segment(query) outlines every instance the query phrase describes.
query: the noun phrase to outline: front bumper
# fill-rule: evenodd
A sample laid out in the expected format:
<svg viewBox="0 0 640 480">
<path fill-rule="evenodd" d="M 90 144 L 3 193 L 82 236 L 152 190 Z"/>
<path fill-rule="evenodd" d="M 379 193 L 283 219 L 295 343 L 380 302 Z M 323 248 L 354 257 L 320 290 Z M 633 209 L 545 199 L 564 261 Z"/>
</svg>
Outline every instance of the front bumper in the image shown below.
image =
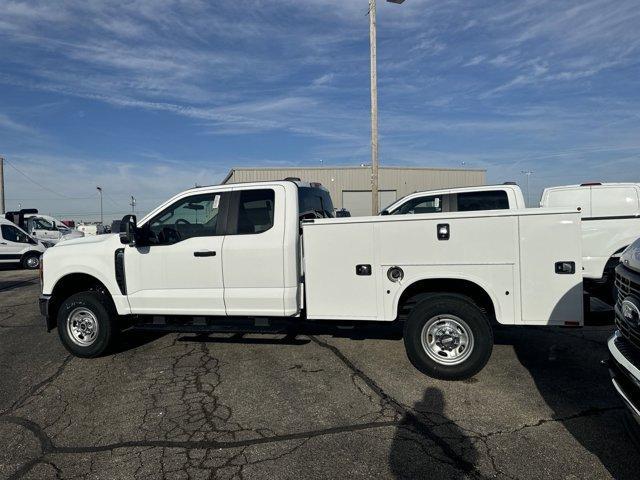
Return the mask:
<svg viewBox="0 0 640 480">
<path fill-rule="evenodd" d="M 640 425 L 640 352 L 634 347 L 617 331 L 608 339 L 608 347 L 610 354 L 609 369 L 613 385 L 629 411 L 637 423 Z"/>
<path fill-rule="evenodd" d="M 51 331 L 55 326 L 55 322 L 54 318 L 50 315 L 49 310 L 49 306 L 51 299 L 51 295 L 40 294 L 39 299 L 39 305 L 40 313 L 44 316 L 46 325 L 47 331 Z"/>
</svg>

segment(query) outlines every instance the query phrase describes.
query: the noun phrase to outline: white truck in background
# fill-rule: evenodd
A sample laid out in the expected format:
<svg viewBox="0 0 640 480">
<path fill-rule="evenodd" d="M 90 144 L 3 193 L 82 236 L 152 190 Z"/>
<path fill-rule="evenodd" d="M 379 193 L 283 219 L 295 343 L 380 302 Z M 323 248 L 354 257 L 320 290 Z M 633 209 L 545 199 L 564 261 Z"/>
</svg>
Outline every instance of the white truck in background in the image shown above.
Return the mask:
<svg viewBox="0 0 640 480">
<path fill-rule="evenodd" d="M 241 331 L 286 325 L 286 329 L 341 323 L 404 322 L 404 341 L 408 357 L 419 370 L 434 377 L 446 379 L 468 378 L 483 368 L 490 356 L 493 344 L 492 325 L 582 325 L 582 290 L 579 212 L 531 209 L 396 216 L 332 218 L 333 206 L 326 188 L 293 180 L 200 187 L 180 193 L 152 211 L 138 223 L 134 215 L 123 217 L 120 235 L 91 236 L 62 243 L 44 254 L 40 306 L 49 330 L 57 326 L 61 341 L 74 356 L 96 357 L 108 349 L 117 331 L 132 323 L 138 328 L 178 331 Z"/>
<path fill-rule="evenodd" d="M 583 276 L 585 280 L 585 290 L 612 305 L 615 301 L 614 270 L 624 249 L 640 236 L 640 183 L 586 183 L 579 185 L 561 186 L 544 189 L 540 203 L 541 207 L 563 207 L 581 212 L 582 228 Z M 441 213 L 445 212 L 514 209 L 526 209 L 524 198 L 519 187 L 514 184 L 456 188 L 413 193 L 395 202 L 380 213 L 388 215 L 419 213 Z"/>
<path fill-rule="evenodd" d="M 582 231 L 583 273 L 586 289 L 609 303 L 614 304 L 617 297 L 615 283 L 615 268 L 619 263 L 622 252 L 640 236 L 640 183 L 603 183 L 595 182 L 575 185 L 552 187 L 544 190 L 540 202 L 540 207 L 559 207 L 576 209 L 582 213 Z"/>
<path fill-rule="evenodd" d="M 59 220 L 53 217 L 46 215 L 37 213 L 35 214 L 26 214 L 25 217 L 26 230 L 35 238 L 41 241 L 47 246 L 52 246 L 64 240 L 84 237 L 84 233 L 75 229 L 71 229 Z"/>
<path fill-rule="evenodd" d="M 84 237 L 83 233 L 70 228 L 56 218 L 46 215 L 40 214 L 37 209 L 22 209 L 18 211 L 10 211 L 5 214 L 5 219 L 13 223 L 28 233 L 33 238 L 39 241 L 47 248 L 52 246 L 63 240 Z"/>
<path fill-rule="evenodd" d="M 499 185 L 464 187 L 416 192 L 399 199 L 381 211 L 380 215 L 395 215 L 425 213 L 440 213 L 447 212 L 516 209 L 526 209 L 525 201 L 521 190 L 516 184 L 510 183 Z"/>
</svg>

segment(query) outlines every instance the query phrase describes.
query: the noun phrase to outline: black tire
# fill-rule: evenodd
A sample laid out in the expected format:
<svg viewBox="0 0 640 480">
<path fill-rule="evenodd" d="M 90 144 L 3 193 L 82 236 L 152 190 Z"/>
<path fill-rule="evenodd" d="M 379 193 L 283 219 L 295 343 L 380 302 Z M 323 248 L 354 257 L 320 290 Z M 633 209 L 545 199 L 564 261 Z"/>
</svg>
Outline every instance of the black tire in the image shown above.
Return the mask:
<svg viewBox="0 0 640 480">
<path fill-rule="evenodd" d="M 487 314 L 474 303 L 469 297 L 459 294 L 451 293 L 434 293 L 422 299 L 411 311 L 405 323 L 403 336 L 407 355 L 413 365 L 424 374 L 434 378 L 446 380 L 459 380 L 469 378 L 479 372 L 486 364 L 491 356 L 493 345 L 493 333 Z M 467 350 L 460 348 L 455 350 L 460 352 L 460 363 L 456 363 L 454 358 L 439 357 L 437 353 L 423 346 L 422 335 L 425 328 L 430 331 L 426 324 L 433 325 L 436 330 L 445 323 L 448 319 L 458 323 L 463 329 L 467 328 L 472 335 L 465 338 L 472 339 Z M 433 357 L 437 357 L 441 360 L 436 361 Z M 430 339 L 434 336 L 425 335 Z M 449 355 L 446 351 L 442 355 Z"/>
<path fill-rule="evenodd" d="M 37 252 L 29 252 L 24 254 L 21 260 L 21 264 L 24 269 L 35 270 L 39 268 L 41 259 L 40 261 L 41 254 Z"/>
<path fill-rule="evenodd" d="M 66 349 L 75 356 L 86 358 L 91 358 L 99 356 L 106 352 L 114 340 L 117 332 L 113 319 L 115 315 L 109 299 L 103 294 L 91 291 L 73 294 L 63 302 L 58 310 L 57 321 L 58 332 L 61 340 Z M 79 338 L 72 333 L 73 326 L 80 323 L 71 321 L 74 314 L 82 320 L 89 319 L 89 323 L 98 325 L 93 339 L 90 333 Z M 86 344 L 81 344 L 83 337 Z"/>
</svg>

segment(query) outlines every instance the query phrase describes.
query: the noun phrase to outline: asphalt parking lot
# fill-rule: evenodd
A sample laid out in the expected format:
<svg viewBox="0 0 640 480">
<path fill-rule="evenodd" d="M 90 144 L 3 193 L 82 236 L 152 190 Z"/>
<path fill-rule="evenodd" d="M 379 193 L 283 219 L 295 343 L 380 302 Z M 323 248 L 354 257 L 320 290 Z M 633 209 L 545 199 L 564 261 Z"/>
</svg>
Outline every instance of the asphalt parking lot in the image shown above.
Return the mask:
<svg viewBox="0 0 640 480">
<path fill-rule="evenodd" d="M 0 279 L 0 478 L 86 478 L 90 479 L 187 478 L 383 478 L 638 479 L 640 455 L 625 426 L 624 409 L 614 393 L 601 360 L 606 357 L 605 340 L 612 327 L 591 327 L 580 330 L 515 328 L 498 331 L 493 355 L 485 371 L 465 382 L 440 382 L 421 375 L 408 363 L 399 335 L 377 330 L 338 332 L 332 335 L 290 337 L 261 335 L 130 334 L 122 337 L 117 353 L 89 361 L 69 356 L 54 332 L 47 334 L 37 308 L 38 280 L 33 272 L 3 270 Z"/>
</svg>

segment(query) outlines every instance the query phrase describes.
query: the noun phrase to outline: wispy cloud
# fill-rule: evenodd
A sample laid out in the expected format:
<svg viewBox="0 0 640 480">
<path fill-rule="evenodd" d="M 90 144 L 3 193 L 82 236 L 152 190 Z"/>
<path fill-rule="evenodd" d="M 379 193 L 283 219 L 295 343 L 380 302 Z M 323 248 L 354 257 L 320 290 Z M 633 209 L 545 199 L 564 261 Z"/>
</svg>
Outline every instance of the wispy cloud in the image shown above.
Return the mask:
<svg viewBox="0 0 640 480">
<path fill-rule="evenodd" d="M 0 127 L 11 131 L 23 134 L 34 134 L 38 131 L 34 128 L 14 120 L 8 116 L 4 114 L 0 113 Z"/>
<path fill-rule="evenodd" d="M 369 74 L 367 5 L 361 0 L 278 0 L 221 2 L 165 0 L 64 0 L 60 2 L 0 0 L 0 79 L 4 92 L 0 94 L 0 143 L 15 157 L 48 173 L 47 161 L 61 163 L 80 184 L 91 178 L 92 165 L 108 164 L 115 174 L 100 180 L 121 183 L 127 174 L 134 176 L 151 165 L 163 165 L 151 178 L 160 183 L 174 178 L 185 184 L 206 181 L 209 163 L 222 173 L 235 162 L 297 164 L 311 162 L 361 163 L 369 158 Z M 383 163 L 460 166 L 461 162 L 487 167 L 510 180 L 525 166 L 537 170 L 535 183 L 569 181 L 572 175 L 601 175 L 603 162 L 633 162 L 640 125 L 638 88 L 640 41 L 637 27 L 640 17 L 637 0 L 601 0 L 476 2 L 412 0 L 401 5 L 378 1 L 380 152 Z M 143 182 L 138 189 L 164 195 Z M 38 110 L 36 106 L 54 103 L 56 108 Z M 46 150 L 37 140 L 49 136 Z"/>
</svg>

